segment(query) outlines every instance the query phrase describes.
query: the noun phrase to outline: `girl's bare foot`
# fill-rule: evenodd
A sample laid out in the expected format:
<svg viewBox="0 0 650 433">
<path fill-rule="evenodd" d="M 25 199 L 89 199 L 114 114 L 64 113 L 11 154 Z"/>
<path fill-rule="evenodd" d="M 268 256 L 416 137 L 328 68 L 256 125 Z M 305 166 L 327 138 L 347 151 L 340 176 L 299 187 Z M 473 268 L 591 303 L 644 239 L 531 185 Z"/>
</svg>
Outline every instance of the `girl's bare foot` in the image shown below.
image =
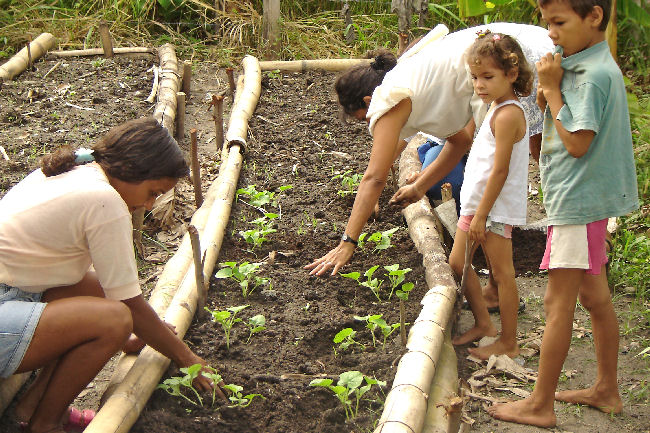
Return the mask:
<svg viewBox="0 0 650 433">
<path fill-rule="evenodd" d="M 617 389 L 613 392 L 606 391 L 602 392 L 596 389 L 596 387 L 587 388 L 587 389 L 561 391 L 555 393 L 555 399 L 561 401 L 573 404 L 581 404 L 590 406 L 609 414 L 618 414 L 622 412 L 622 401 Z"/>
<path fill-rule="evenodd" d="M 463 334 L 454 338 L 451 342 L 455 345 L 461 345 L 476 341 L 486 336 L 492 337 L 497 335 L 497 329 L 491 324 L 487 327 L 479 327 L 475 326 Z"/>
<path fill-rule="evenodd" d="M 470 354 L 482 360 L 486 360 L 492 355 L 499 355 L 504 354 L 512 358 L 516 357 L 519 353 L 519 348 L 517 344 L 507 344 L 500 339 L 496 339 L 493 343 L 482 347 L 474 348 L 469 348 L 468 351 Z"/>
<path fill-rule="evenodd" d="M 493 417 L 500 420 L 549 428 L 556 426 L 556 417 L 551 404 L 550 409 L 539 407 L 529 396 L 529 398 L 513 402 L 492 405 L 488 409 L 488 413 Z"/>
</svg>

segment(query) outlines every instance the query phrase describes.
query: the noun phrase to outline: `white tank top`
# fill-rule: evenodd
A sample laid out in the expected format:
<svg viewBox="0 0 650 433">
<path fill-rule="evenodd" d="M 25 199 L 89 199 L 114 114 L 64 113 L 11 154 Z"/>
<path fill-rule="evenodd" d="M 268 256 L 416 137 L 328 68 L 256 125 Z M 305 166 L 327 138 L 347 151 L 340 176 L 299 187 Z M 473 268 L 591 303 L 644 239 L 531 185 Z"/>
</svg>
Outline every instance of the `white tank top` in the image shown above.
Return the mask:
<svg viewBox="0 0 650 433">
<path fill-rule="evenodd" d="M 495 112 L 504 105 L 515 104 L 523 111 L 523 107 L 518 101 L 508 100 L 497 105 L 488 112 L 473 143 L 466 165 L 463 184 L 460 192 L 461 215 L 474 215 L 482 198 L 489 177 L 493 168 L 496 146 L 496 141 L 490 126 L 491 119 Z M 529 149 L 529 136 L 528 121 L 526 118 L 526 132 L 521 140 L 514 144 L 511 156 L 508 175 L 501 191 L 489 213 L 489 217 L 493 221 L 513 225 L 525 225 L 526 221 L 527 192 Z"/>
</svg>

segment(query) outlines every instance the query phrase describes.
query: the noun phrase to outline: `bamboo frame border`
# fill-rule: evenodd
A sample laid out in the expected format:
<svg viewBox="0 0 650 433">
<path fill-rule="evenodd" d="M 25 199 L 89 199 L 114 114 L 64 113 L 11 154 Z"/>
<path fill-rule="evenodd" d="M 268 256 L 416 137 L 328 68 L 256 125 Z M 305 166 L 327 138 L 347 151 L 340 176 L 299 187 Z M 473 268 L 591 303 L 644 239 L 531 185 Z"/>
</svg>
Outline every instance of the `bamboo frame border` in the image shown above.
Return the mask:
<svg viewBox="0 0 650 433">
<path fill-rule="evenodd" d="M 29 51 L 26 46 L 6 62 L 0 66 L 0 82 L 4 80 L 11 80 L 18 75 L 26 70 L 29 64 L 29 60 L 30 54 L 32 64 L 38 59 L 44 55 L 53 47 L 56 42 L 56 38 L 51 33 L 43 33 L 29 44 Z"/>
</svg>

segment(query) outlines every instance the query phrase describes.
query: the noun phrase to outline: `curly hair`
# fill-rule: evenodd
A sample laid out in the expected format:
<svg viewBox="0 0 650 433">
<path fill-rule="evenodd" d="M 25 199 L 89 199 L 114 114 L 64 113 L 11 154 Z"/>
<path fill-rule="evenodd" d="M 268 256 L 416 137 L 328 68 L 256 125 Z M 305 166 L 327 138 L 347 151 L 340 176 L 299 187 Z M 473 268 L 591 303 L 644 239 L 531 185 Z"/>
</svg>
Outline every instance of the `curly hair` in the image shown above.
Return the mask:
<svg viewBox="0 0 650 433">
<path fill-rule="evenodd" d="M 364 64 L 352 67 L 337 78 L 335 85 L 335 89 L 338 95 L 339 103 L 342 107 L 344 112 L 349 115 L 362 108 L 366 108 L 363 98 L 372 95 L 376 87 L 380 85 L 387 72 L 394 68 L 397 62 L 396 57 L 391 53 L 387 51 L 383 51 L 369 64 Z"/>
<path fill-rule="evenodd" d="M 499 33 L 491 33 L 489 30 L 479 31 L 476 41 L 468 49 L 465 53 L 467 64 L 480 64 L 482 58 L 490 58 L 499 69 L 503 70 L 506 74 L 513 69 L 517 69 L 518 73 L 517 78 L 513 84 L 513 88 L 517 96 L 527 96 L 532 92 L 533 76 L 533 72 L 525 57 L 519 44 L 513 37 Z"/>
<path fill-rule="evenodd" d="M 153 117 L 148 117 L 129 121 L 112 128 L 93 146 L 92 156 L 108 175 L 126 182 L 137 183 L 147 180 L 158 179 L 168 177 L 177 179 L 189 175 L 189 169 L 182 152 L 176 141 L 170 134 L 168 130 L 157 122 Z M 68 171 L 78 164 L 75 160 L 76 156 L 73 149 L 69 146 L 62 146 L 54 152 L 42 158 L 41 165 L 43 173 L 47 176 L 54 176 Z"/>
</svg>

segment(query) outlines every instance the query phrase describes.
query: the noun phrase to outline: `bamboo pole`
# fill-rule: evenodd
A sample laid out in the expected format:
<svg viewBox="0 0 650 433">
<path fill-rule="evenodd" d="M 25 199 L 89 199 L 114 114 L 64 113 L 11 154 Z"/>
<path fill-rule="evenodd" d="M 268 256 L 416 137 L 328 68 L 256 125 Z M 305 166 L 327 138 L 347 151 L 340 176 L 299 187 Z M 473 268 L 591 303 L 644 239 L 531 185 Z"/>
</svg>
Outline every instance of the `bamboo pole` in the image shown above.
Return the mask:
<svg viewBox="0 0 650 433">
<path fill-rule="evenodd" d="M 425 433 L 447 433 L 459 431 L 462 405 L 462 401 L 458 393 L 459 389 L 457 363 L 457 359 L 454 347 L 451 342 L 450 331 L 450 327 L 445 333 L 445 337 L 437 367 L 429 392 L 429 397 L 427 411 L 422 432 Z"/>
<path fill-rule="evenodd" d="M 188 99 L 190 98 L 191 85 L 192 71 L 192 63 L 189 61 L 184 61 L 183 64 L 182 86 L 182 90 L 185 94 Z"/>
<path fill-rule="evenodd" d="M 261 71 L 276 70 L 281 70 L 289 72 L 304 72 L 314 70 L 323 70 L 335 72 L 344 71 L 354 66 L 361 64 L 369 64 L 373 59 L 317 59 L 315 60 L 276 61 L 265 61 L 259 62 Z"/>
<path fill-rule="evenodd" d="M 237 95 L 238 101 L 234 106 L 229 121 L 228 130 L 226 134 L 226 141 L 229 147 L 236 143 L 244 149 L 246 145 L 246 140 L 248 128 L 248 121 L 251 117 L 254 111 L 261 92 L 261 72 L 258 60 L 252 56 L 248 55 L 241 61 L 244 68 L 244 81 L 245 85 L 240 95 Z"/>
<path fill-rule="evenodd" d="M 15 374 L 6 378 L 0 378 L 0 415 L 2 415 L 4 411 L 11 403 L 14 397 L 30 376 L 31 372 Z"/>
<path fill-rule="evenodd" d="M 0 81 L 7 81 L 12 79 L 27 69 L 30 62 L 29 58 L 31 57 L 31 61 L 33 62 L 46 54 L 49 49 L 53 47 L 56 41 L 55 37 L 49 33 L 43 33 L 34 40 L 7 61 L 7 62 L 0 66 Z"/>
<path fill-rule="evenodd" d="M 277 54 L 280 50 L 279 26 L 280 14 L 280 0 L 263 0 L 263 37 L 267 43 L 267 56 L 271 58 L 277 58 Z"/>
<path fill-rule="evenodd" d="M 175 52 L 174 46 L 170 44 L 166 44 L 159 48 L 158 53 L 160 61 L 160 78 L 158 102 L 153 113 L 153 117 L 173 134 L 174 130 L 174 120 L 176 116 L 176 94 L 179 90 L 179 76 L 177 66 L 177 58 Z"/>
<path fill-rule="evenodd" d="M 91 48 L 93 49 L 71 50 L 64 50 L 52 51 L 48 54 L 58 57 L 74 57 L 95 56 L 104 54 L 104 50 L 101 48 Z M 113 54 L 153 54 L 157 51 L 153 48 L 143 47 L 117 47 L 113 48 Z"/>
<path fill-rule="evenodd" d="M 423 308 L 409 332 L 407 347 L 408 351 L 401 359 L 393 382 L 393 386 L 386 399 L 385 406 L 374 433 L 396 433 L 400 432 L 421 433 L 427 409 L 428 392 L 437 368 L 444 341 L 444 333 L 448 332 L 449 324 L 457 291 L 457 287 L 440 241 L 428 199 L 424 198 L 402 210 L 409 227 L 409 232 L 418 250 L 422 254 L 427 285 L 431 288 L 421 301 Z M 404 185 L 406 177 L 415 170 L 420 170 L 420 164 L 417 158 L 416 141 L 412 139 L 400 158 L 400 185 Z"/>
<path fill-rule="evenodd" d="M 170 361 L 149 347 L 145 347 L 121 382 L 112 388 L 112 393 L 85 431 L 87 433 L 127 432 L 136 420 Z M 209 208 L 209 214 L 206 219 L 206 226 L 201 236 L 208 241 L 202 248 L 204 257 L 204 276 L 210 276 L 215 265 L 229 218 L 242 162 L 241 148 L 239 144 L 232 142 L 230 148 L 226 168 L 223 173 L 211 188 L 216 187 L 216 198 Z M 184 273 L 179 286 L 164 317 L 166 321 L 175 325 L 178 335 L 182 338 L 188 328 L 196 308 L 198 294 L 193 266 L 191 263 Z M 245 76 L 253 78 L 257 77 L 257 81 L 245 83 L 245 89 L 242 93 L 251 97 L 259 96 L 261 81 L 256 59 L 244 61 Z M 234 108 L 256 106 L 257 100 L 248 101 L 243 96 Z M 155 290 L 151 298 L 168 295 L 164 290 Z M 180 254 L 176 253 L 165 268 L 164 276 L 173 260 Z M 245 70 L 257 66 L 257 73 L 249 73 Z M 207 206 L 207 200 L 193 218 Z M 170 275 L 178 273 L 178 269 L 170 269 Z M 249 86 L 254 90 L 246 91 Z M 160 286 L 160 279 L 156 289 Z"/>
</svg>

